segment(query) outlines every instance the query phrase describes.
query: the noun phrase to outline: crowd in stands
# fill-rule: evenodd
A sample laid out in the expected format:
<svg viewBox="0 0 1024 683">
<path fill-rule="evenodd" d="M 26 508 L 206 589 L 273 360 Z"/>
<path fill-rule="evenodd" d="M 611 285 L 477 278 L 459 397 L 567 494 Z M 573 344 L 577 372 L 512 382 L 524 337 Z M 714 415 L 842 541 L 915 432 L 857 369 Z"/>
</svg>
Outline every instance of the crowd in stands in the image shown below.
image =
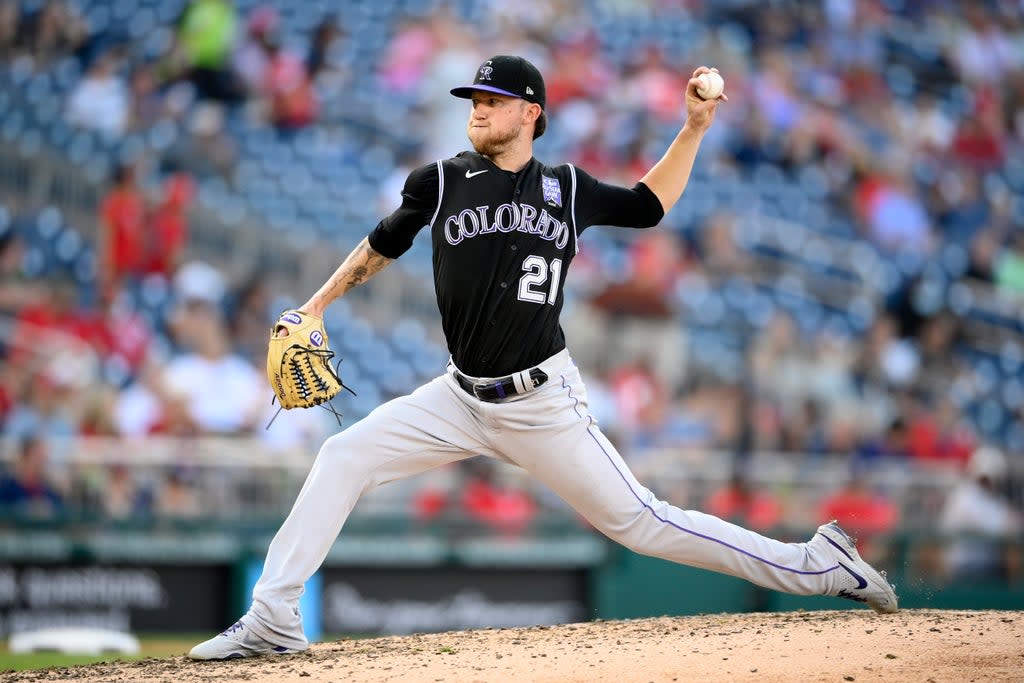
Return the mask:
<svg viewBox="0 0 1024 683">
<path fill-rule="evenodd" d="M 719 67 L 730 95 L 704 145 L 688 192 L 659 230 L 588 232 L 570 278 L 564 320 L 571 347 L 587 374 L 593 412 L 629 458 L 660 447 L 849 456 L 851 474 L 880 457 L 960 470 L 981 447 L 994 442 L 1007 453 L 1012 473 L 1024 452 L 1024 362 L 1021 322 L 974 317 L 979 296 L 1024 310 L 1024 13 L 1014 3 L 823 0 L 819 2 L 564 2 L 375 3 L 336 15 L 319 2 L 300 12 L 283 2 L 139 1 L 136 16 L 106 2 L 5 2 L 0 9 L 0 64 L 27 60 L 41 72 L 70 57 L 78 66 L 61 111 L 68 124 L 115 139 L 185 120 L 182 135 L 115 162 L 93 236 L 94 278 L 26 277 L 24 240 L 12 215 L 2 224 L 0 307 L 12 326 L 4 344 L 0 405 L 5 435 L 261 434 L 271 411 L 260 368 L 277 297 L 253 278 L 241 283 L 188 258 L 189 210 L 207 179 L 245 195 L 252 140 L 298 145 L 302 131 L 331 131 L 344 147 L 359 147 L 363 130 L 375 131 L 355 195 L 312 163 L 297 202 L 304 211 L 316 194 L 349 200 L 330 204 L 330 221 L 366 234 L 379 214 L 395 206 L 407 170 L 464 148 L 465 103 L 446 92 L 495 52 L 524 54 L 546 73 L 550 130 L 537 142 L 540 159 L 571 161 L 602 179 L 631 186 L 653 163 L 681 123 L 686 76 L 700 63 Z M 867 533 L 897 526 L 900 512 L 857 475 L 836 495 L 860 510 Z M 472 474 L 463 504 L 486 515 L 529 515 L 529 503 L 482 490 L 487 481 Z M 331 428 L 313 411 L 275 441 L 314 443 Z M 707 504 L 724 515 L 747 499 L 743 472 Z M 755 491 L 755 517 L 764 528 L 776 523 L 782 508 Z M 416 503 L 427 517 L 446 502 L 427 495 Z M 163 302 L 142 315 L 136 303 L 147 298 Z M 356 243 L 338 234 L 339 256 Z M 215 397 L 206 388 L 213 377 L 223 392 Z M 300 144 L 287 160 L 305 163 Z"/>
</svg>

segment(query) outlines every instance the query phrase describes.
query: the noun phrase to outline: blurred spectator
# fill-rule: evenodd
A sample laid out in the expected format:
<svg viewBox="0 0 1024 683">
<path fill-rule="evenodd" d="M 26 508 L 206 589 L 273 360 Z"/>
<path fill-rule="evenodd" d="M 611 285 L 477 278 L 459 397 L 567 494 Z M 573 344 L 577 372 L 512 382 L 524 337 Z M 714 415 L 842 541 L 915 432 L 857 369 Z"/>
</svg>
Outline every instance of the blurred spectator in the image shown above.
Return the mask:
<svg viewBox="0 0 1024 683">
<path fill-rule="evenodd" d="M 379 68 L 378 79 L 383 89 L 396 95 L 410 97 L 415 95 L 425 69 L 436 55 L 435 37 L 427 23 L 409 18 L 401 21 L 394 29 L 394 36 L 388 45 L 382 57 Z"/>
<path fill-rule="evenodd" d="M 858 444 L 856 454 L 861 461 L 867 462 L 875 458 L 906 458 L 909 454 L 909 429 L 906 416 L 898 412 L 895 416 L 890 419 L 881 432 L 868 432 Z"/>
<path fill-rule="evenodd" d="M 530 524 L 536 513 L 536 504 L 526 490 L 503 480 L 499 470 L 494 463 L 482 458 L 466 460 L 463 469 L 464 479 L 461 485 L 460 503 L 463 511 L 471 518 L 501 531 L 515 533 L 521 532 Z"/>
<path fill-rule="evenodd" d="M 783 405 L 783 422 L 781 428 L 779 449 L 786 452 L 819 455 L 827 452 L 829 445 L 825 425 L 825 419 L 819 402 L 811 398 L 807 398 L 802 401 Z"/>
<path fill-rule="evenodd" d="M 231 0 L 191 0 L 180 18 L 177 35 L 189 78 L 195 86 L 199 99 L 211 99 L 229 103 L 238 103 L 245 97 L 244 86 L 234 73 L 231 63 L 231 55 L 235 44 L 238 19 L 236 10 Z"/>
<path fill-rule="evenodd" d="M 147 246 L 148 257 L 145 271 L 170 278 L 183 262 L 189 236 L 188 227 L 188 211 L 196 191 L 195 184 L 190 174 L 176 169 L 172 166 L 160 189 L 160 195 L 149 215 L 150 235 Z"/>
<path fill-rule="evenodd" d="M 189 415 L 202 434 L 233 435 L 252 431 L 261 416 L 266 395 L 266 381 L 263 375 L 249 362 L 234 352 L 223 315 L 218 308 L 203 300 L 193 298 L 184 300 L 176 312 L 173 329 L 177 343 L 182 346 L 183 351 L 170 359 L 163 371 L 164 382 L 168 392 L 185 400 Z M 216 385 L 217 391 L 210 391 L 211 382 Z"/>
<path fill-rule="evenodd" d="M 811 365 L 807 362 L 808 350 L 803 342 L 795 320 L 788 312 L 778 311 L 769 320 L 761 333 L 752 342 L 750 369 L 758 394 L 777 400 L 776 407 L 799 402 L 810 394 L 809 387 L 813 381 Z"/>
<path fill-rule="evenodd" d="M 578 356 L 606 355 L 610 347 L 616 349 L 616 362 L 621 364 L 643 362 L 671 394 L 681 386 L 686 377 L 685 355 L 687 343 L 685 332 L 676 320 L 675 288 L 686 267 L 686 254 L 676 235 L 667 231 L 651 231 L 638 236 L 628 247 L 624 274 L 598 282 L 587 302 L 581 303 L 567 324 L 574 339 L 580 338 Z"/>
<path fill-rule="evenodd" d="M 964 478 L 951 492 L 942 511 L 938 524 L 943 533 L 956 536 L 949 541 L 945 557 L 949 580 L 957 581 L 993 581 L 1006 580 L 1011 572 L 1021 570 L 1012 564 L 1013 554 L 1009 553 L 1008 542 L 1021 540 L 1022 518 L 1019 510 L 1014 510 L 999 491 L 1008 474 L 1007 458 L 1002 451 L 984 444 L 972 453 L 964 472 Z M 1021 553 L 1018 547 L 1016 557 Z"/>
<path fill-rule="evenodd" d="M 101 289 L 113 290 L 123 283 L 139 277 L 145 272 L 148 241 L 147 228 L 147 209 L 145 197 L 137 181 L 137 166 L 133 162 L 118 165 L 114 172 L 111 186 L 103 197 L 99 209 L 98 261 L 99 281 Z"/>
<path fill-rule="evenodd" d="M 430 23 L 431 36 L 436 52 L 425 69 L 414 93 L 418 100 L 417 109 L 422 112 L 421 157 L 433 160 L 446 158 L 452 155 L 451 140 L 465 140 L 467 118 L 470 112 L 467 101 L 457 98 L 435 98 L 432 93 L 439 91 L 443 92 L 454 82 L 459 82 L 466 73 L 473 73 L 479 64 L 481 48 L 479 35 L 466 24 L 459 21 L 447 12 L 439 12 Z"/>
<path fill-rule="evenodd" d="M 28 370 L 38 370 L 41 364 L 53 360 L 63 354 L 85 353 L 84 344 L 79 343 L 79 309 L 75 284 L 64 277 L 38 281 L 43 294 L 37 299 L 33 299 L 17 311 L 13 328 L 5 340 L 9 360 Z"/>
<path fill-rule="evenodd" d="M 919 360 L 919 367 L 916 387 L 930 395 L 943 395 L 955 376 L 959 365 L 956 359 L 955 348 L 962 341 L 961 324 L 957 316 L 945 310 L 923 319 L 915 331 L 916 339 L 916 349 Z"/>
<path fill-rule="evenodd" d="M 70 4 L 61 0 L 47 0 L 43 6 L 33 13 L 26 14 L 24 24 L 20 30 L 25 45 L 34 58 L 42 62 L 75 52 L 84 46 L 89 37 L 87 25 Z M 18 4 L 12 0 L 2 4 Z"/>
<path fill-rule="evenodd" d="M 133 468 L 125 464 L 114 464 L 108 467 L 100 498 L 103 514 L 110 520 L 129 520 L 147 512 L 149 507 L 149 501 L 145 491 L 138 485 Z"/>
<path fill-rule="evenodd" d="M 677 68 L 674 64 L 670 66 L 661 49 L 653 46 L 648 46 L 638 52 L 634 63 L 627 65 L 623 80 L 627 85 L 626 95 L 630 101 L 638 103 L 650 115 L 661 122 L 676 121 L 680 112 L 685 110 L 686 75 Z"/>
<path fill-rule="evenodd" d="M 309 125 L 315 121 L 319 113 L 319 103 L 310 78 L 303 60 L 282 47 L 278 35 L 271 33 L 265 39 L 268 60 L 263 83 L 263 91 L 268 101 L 270 123 L 279 129 L 285 131 L 298 129 Z"/>
<path fill-rule="evenodd" d="M 977 280 L 990 283 L 995 281 L 995 271 L 1000 249 L 1000 242 L 999 237 L 993 230 L 983 229 L 976 234 L 968 245 L 969 253 L 966 275 Z"/>
<path fill-rule="evenodd" d="M 23 44 L 23 37 L 20 32 L 21 24 L 21 10 L 19 2 L 10 1 L 0 3 L 0 60 L 6 61 L 12 59 Z"/>
<path fill-rule="evenodd" d="M 218 103 L 209 101 L 199 103 L 191 110 L 186 123 L 187 133 L 167 154 L 164 160 L 167 165 L 188 172 L 196 178 L 219 177 L 229 181 L 233 178 L 238 157 L 238 146 L 234 138 L 225 132 L 225 116 L 224 107 Z"/>
<path fill-rule="evenodd" d="M 306 66 L 310 79 L 316 83 L 322 83 L 327 90 L 336 89 L 349 78 L 350 73 L 342 52 L 347 33 L 339 25 L 337 14 L 327 13 L 313 30 L 309 51 L 306 58 Z"/>
<path fill-rule="evenodd" d="M 189 520 L 198 518 L 203 512 L 202 503 L 190 472 L 184 467 L 171 467 L 156 492 L 154 504 L 154 511 L 161 519 L 178 520 Z"/>
<path fill-rule="evenodd" d="M 247 17 L 245 35 L 237 42 L 232 59 L 232 67 L 241 80 L 249 96 L 257 94 L 264 88 L 270 59 L 267 38 L 277 32 L 280 20 L 277 10 L 269 5 L 262 5 L 252 8 Z"/>
<path fill-rule="evenodd" d="M 117 395 L 116 389 L 108 383 L 97 383 L 90 391 L 82 392 L 78 408 L 79 412 L 78 435 L 85 437 L 115 437 L 119 435 L 114 418 L 114 411 Z"/>
<path fill-rule="evenodd" d="M 79 322 L 78 333 L 104 361 L 108 377 L 118 384 L 139 370 L 148 353 L 153 337 L 152 328 L 131 306 L 126 288 L 120 287 L 115 289 L 105 289 L 98 293 L 98 302 L 95 308 L 85 310 L 78 315 Z"/>
<path fill-rule="evenodd" d="M 677 448 L 718 449 L 735 447 L 748 417 L 744 412 L 745 400 L 742 385 L 726 382 L 712 376 L 703 376 L 696 379 L 689 390 L 680 395 L 667 409 L 660 408 L 651 414 L 650 420 L 664 412 L 662 423 L 654 423 L 658 430 L 647 427 L 646 440 L 638 440 L 638 445 L 650 445 Z"/>
<path fill-rule="evenodd" d="M 17 396 L 18 401 L 9 412 L 3 425 L 3 434 L 17 438 L 36 433 L 46 434 L 47 438 L 60 439 L 69 439 L 78 434 L 78 417 L 74 404 L 75 397 L 70 387 L 56 380 L 48 374 L 40 374 L 29 378 L 21 394 Z"/>
<path fill-rule="evenodd" d="M 734 237 L 737 221 L 736 217 L 727 213 L 717 212 L 710 217 L 699 232 L 700 258 L 701 265 L 712 281 L 720 281 L 732 275 L 739 274 L 748 269 L 750 265 L 749 258 L 739 248 Z"/>
<path fill-rule="evenodd" d="M 276 319 L 271 307 L 271 294 L 262 271 L 253 274 L 234 292 L 229 306 L 228 321 L 229 328 L 237 352 L 256 366 L 265 361 L 270 328 Z"/>
<path fill-rule="evenodd" d="M 39 303 L 45 296 L 45 289 L 26 275 L 24 267 L 25 252 L 24 241 L 14 228 L 9 227 L 0 234 L 0 314 L 13 315 L 23 308 Z"/>
<path fill-rule="evenodd" d="M 124 437 L 133 438 L 156 434 L 164 434 L 177 436 L 194 435 L 198 431 L 187 416 L 187 406 L 182 407 L 184 400 L 171 394 L 164 379 L 163 370 L 163 359 L 152 353 L 144 359 L 142 365 L 129 383 L 119 391 L 112 407 L 112 417 L 117 433 Z"/>
<path fill-rule="evenodd" d="M 933 246 L 932 225 L 926 210 L 907 178 L 902 172 L 889 168 L 868 180 L 859 188 L 862 203 L 860 207 L 868 238 L 887 251 L 920 254 L 931 252 Z"/>
<path fill-rule="evenodd" d="M 125 82 L 118 72 L 120 67 L 117 56 L 112 52 L 106 52 L 95 59 L 69 96 L 67 106 L 67 120 L 77 126 L 99 131 L 113 138 L 121 135 L 127 128 L 130 118 L 132 106 L 130 92 Z"/>
<path fill-rule="evenodd" d="M 900 337 L 896 320 L 890 314 L 879 314 L 871 324 L 854 367 L 854 372 L 862 388 L 866 385 L 883 389 L 906 387 L 917 377 L 920 366 L 920 358 L 913 343 L 906 339 Z"/>
<path fill-rule="evenodd" d="M 977 439 L 955 402 L 947 396 L 940 396 L 928 404 L 924 405 L 911 416 L 908 428 L 908 453 L 920 463 L 963 467 L 976 446 Z"/>
<path fill-rule="evenodd" d="M 130 75 L 128 85 L 130 103 L 127 119 L 127 127 L 132 130 L 147 131 L 163 117 L 172 113 L 170 108 L 165 100 L 165 96 L 161 89 L 156 64 L 145 62 L 133 66 Z"/>
<path fill-rule="evenodd" d="M 48 472 L 49 454 L 47 441 L 35 434 L 26 434 L 19 438 L 17 457 L 12 469 L 0 478 L 0 507 L 9 514 L 13 513 L 33 517 L 51 517 L 64 511 L 64 500 L 62 495 L 50 480 Z"/>
<path fill-rule="evenodd" d="M 1018 229 L 1010 235 L 1007 245 L 999 254 L 995 262 L 993 275 L 996 286 L 1001 289 L 1019 294 L 1024 294 L 1024 231 Z"/>
<path fill-rule="evenodd" d="M 854 465 L 845 483 L 838 489 L 827 494 L 819 503 L 817 519 L 819 523 L 837 520 L 841 526 L 857 538 L 858 550 L 867 557 L 879 557 L 878 538 L 895 530 L 900 520 L 899 509 L 895 502 L 879 492 L 872 490 L 865 472 L 860 466 Z"/>
<path fill-rule="evenodd" d="M 754 530 L 763 532 L 773 529 L 783 520 L 783 507 L 780 501 L 767 490 L 753 486 L 747 476 L 737 469 L 731 477 L 729 482 L 711 494 L 704 505 L 707 512 L 720 518 Z"/>
<path fill-rule="evenodd" d="M 192 260 L 182 265 L 175 274 L 173 281 L 173 293 L 179 303 L 186 304 L 185 308 L 178 308 L 177 313 L 186 313 L 191 310 L 202 311 L 206 309 L 192 306 L 188 304 L 206 304 L 214 311 L 222 310 L 227 292 L 227 284 L 224 274 L 214 266 L 202 260 Z M 174 315 L 170 322 L 174 323 Z M 187 314 L 183 319 L 188 320 Z"/>
<path fill-rule="evenodd" d="M 952 150 L 963 162 L 980 170 L 989 170 L 997 168 L 1003 164 L 1004 154 L 1001 132 L 994 131 L 982 121 L 971 118 L 963 120 L 952 142 Z"/>
</svg>

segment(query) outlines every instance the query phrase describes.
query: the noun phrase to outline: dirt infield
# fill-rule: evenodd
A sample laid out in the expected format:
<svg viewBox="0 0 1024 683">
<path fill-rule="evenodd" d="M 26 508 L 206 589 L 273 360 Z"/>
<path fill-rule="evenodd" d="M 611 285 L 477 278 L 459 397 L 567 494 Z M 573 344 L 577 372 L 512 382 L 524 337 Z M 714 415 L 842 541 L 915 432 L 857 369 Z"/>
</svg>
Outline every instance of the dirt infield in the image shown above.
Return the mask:
<svg viewBox="0 0 1024 683">
<path fill-rule="evenodd" d="M 0 674 L 2 682 L 76 681 L 84 683 L 321 683 L 569 683 L 758 682 L 817 682 L 955 683 L 1005 681 L 1024 682 L 1024 616 L 1023 612 L 910 610 L 883 617 L 861 610 L 674 617 L 516 629 L 486 630 L 321 643 L 300 655 L 279 658 L 197 663 L 181 657 Z"/>
</svg>

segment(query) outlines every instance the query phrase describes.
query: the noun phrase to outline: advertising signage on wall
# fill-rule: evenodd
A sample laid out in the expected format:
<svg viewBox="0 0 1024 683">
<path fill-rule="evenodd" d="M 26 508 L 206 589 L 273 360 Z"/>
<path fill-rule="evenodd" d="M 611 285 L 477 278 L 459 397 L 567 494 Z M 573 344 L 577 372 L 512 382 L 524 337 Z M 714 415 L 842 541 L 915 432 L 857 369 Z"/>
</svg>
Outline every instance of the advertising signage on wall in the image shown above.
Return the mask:
<svg viewBox="0 0 1024 683">
<path fill-rule="evenodd" d="M 225 566 L 150 566 L 0 565 L 0 636 L 41 628 L 90 626 L 125 631 L 208 631 L 222 628 L 229 594 L 230 569 Z"/>
<path fill-rule="evenodd" d="M 485 628 L 499 628 L 579 622 L 590 618 L 585 589 L 585 572 L 581 570 L 477 570 L 446 567 L 426 570 L 324 568 L 323 573 L 323 628 L 326 633 L 399 634 Z"/>
</svg>

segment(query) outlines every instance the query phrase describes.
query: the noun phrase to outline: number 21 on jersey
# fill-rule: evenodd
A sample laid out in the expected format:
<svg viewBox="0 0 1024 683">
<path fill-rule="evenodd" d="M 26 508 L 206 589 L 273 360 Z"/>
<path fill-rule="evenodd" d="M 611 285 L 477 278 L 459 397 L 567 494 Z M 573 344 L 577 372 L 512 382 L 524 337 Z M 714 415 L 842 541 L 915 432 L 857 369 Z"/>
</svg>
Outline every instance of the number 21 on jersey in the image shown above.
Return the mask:
<svg viewBox="0 0 1024 683">
<path fill-rule="evenodd" d="M 553 304 L 557 298 L 561 274 L 562 262 L 559 258 L 553 259 L 550 264 L 542 257 L 535 255 L 528 255 L 521 266 L 524 273 L 519 282 L 518 293 L 518 300 L 541 304 Z M 543 288 L 550 276 L 550 284 L 546 293 Z"/>
</svg>

